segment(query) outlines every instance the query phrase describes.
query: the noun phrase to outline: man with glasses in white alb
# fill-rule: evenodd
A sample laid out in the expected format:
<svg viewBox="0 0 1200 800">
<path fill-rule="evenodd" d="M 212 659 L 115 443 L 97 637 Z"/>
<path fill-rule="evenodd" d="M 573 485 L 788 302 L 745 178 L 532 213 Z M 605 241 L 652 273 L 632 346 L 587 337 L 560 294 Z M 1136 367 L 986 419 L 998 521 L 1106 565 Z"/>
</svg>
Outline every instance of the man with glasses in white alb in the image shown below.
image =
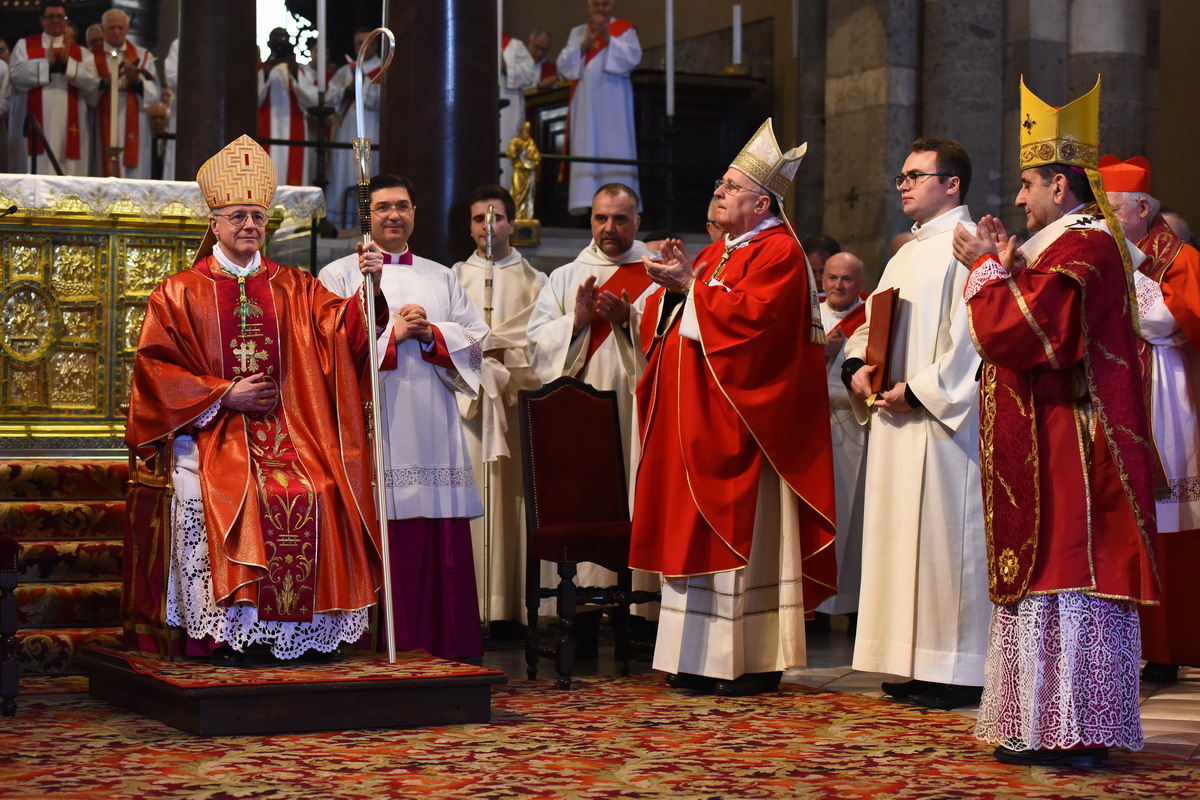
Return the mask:
<svg viewBox="0 0 1200 800">
<path fill-rule="evenodd" d="M 865 364 L 872 323 L 869 298 L 867 319 L 846 342 L 843 376 L 857 419 L 872 424 L 867 457 L 859 614 L 853 668 L 902 676 L 911 680 L 882 683 L 884 693 L 928 707 L 945 709 L 978 704 L 982 686 L 990 615 L 979 472 L 978 356 L 971 341 L 963 290 L 968 271 L 952 254 L 952 232 L 957 224 L 972 225 L 965 199 L 972 174 L 966 149 L 952 139 L 918 138 L 895 181 L 904 212 L 914 220 L 913 237 L 886 265 L 875 293 L 899 289 L 890 372 L 884 391 L 873 397 L 870 377 L 880 367 Z"/>
</svg>

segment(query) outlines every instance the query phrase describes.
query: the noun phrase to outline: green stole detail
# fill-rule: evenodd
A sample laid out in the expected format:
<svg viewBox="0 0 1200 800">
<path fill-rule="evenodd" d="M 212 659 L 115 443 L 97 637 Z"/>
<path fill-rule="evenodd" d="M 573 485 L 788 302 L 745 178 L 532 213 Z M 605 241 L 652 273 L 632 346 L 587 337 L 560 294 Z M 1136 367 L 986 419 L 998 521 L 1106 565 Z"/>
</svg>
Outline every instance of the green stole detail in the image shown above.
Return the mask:
<svg viewBox="0 0 1200 800">
<path fill-rule="evenodd" d="M 291 442 L 280 393 L 280 402 L 262 415 L 245 415 L 255 494 L 248 496 L 243 513 L 259 513 L 267 568 L 258 585 L 258 618 L 265 621 L 307 622 L 312 620 L 316 589 L 317 545 L 317 496 Z M 221 267 L 212 270 L 216 283 L 221 339 L 227 348 L 222 355 L 224 377 L 231 380 L 248 377 L 261 372 L 278 387 L 284 382 L 278 320 L 266 270 L 261 268 L 247 277 L 238 277 Z"/>
</svg>

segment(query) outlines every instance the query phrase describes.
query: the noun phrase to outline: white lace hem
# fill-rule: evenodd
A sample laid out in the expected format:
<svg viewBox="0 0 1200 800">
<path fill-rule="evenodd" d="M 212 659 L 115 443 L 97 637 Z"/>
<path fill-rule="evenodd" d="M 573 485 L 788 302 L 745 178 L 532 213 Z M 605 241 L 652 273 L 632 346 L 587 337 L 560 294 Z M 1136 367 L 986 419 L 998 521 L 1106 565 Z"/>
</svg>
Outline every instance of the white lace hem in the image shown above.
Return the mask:
<svg viewBox="0 0 1200 800">
<path fill-rule="evenodd" d="M 368 609 L 315 613 L 311 622 L 260 621 L 255 606 L 243 604 L 228 608 L 217 607 L 213 596 L 208 548 L 205 535 L 201 500 L 176 498 L 172 502 L 173 555 L 167 589 L 167 624 L 184 627 L 190 637 L 200 639 L 209 636 L 240 651 L 255 643 L 269 644 L 272 655 L 282 659 L 296 658 L 309 650 L 332 652 L 343 642 L 354 643 L 366 633 L 369 624 Z"/>
<path fill-rule="evenodd" d="M 1137 610 L 1132 603 L 1107 600 L 1077 593 L 1029 596 L 1014 605 L 994 607 L 983 694 L 975 734 L 977 738 L 1013 749 L 1066 749 L 1079 746 L 1141 748 L 1143 743 L 1139 704 L 1140 633 Z"/>
</svg>

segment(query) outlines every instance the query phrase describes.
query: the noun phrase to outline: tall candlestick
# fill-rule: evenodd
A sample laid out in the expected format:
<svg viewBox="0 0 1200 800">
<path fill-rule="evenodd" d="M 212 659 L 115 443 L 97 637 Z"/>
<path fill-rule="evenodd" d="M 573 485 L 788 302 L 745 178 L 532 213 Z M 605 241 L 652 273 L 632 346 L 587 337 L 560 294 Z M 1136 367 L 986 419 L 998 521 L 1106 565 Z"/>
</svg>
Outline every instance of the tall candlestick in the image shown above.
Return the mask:
<svg viewBox="0 0 1200 800">
<path fill-rule="evenodd" d="M 120 52 L 115 48 L 111 48 L 108 55 L 110 78 L 110 103 L 109 148 L 116 148 L 120 146 L 118 139 L 118 119 L 120 76 Z"/>
<path fill-rule="evenodd" d="M 732 9 L 732 22 L 733 40 L 732 44 L 733 52 L 732 60 L 733 64 L 738 65 L 742 64 L 742 7 L 740 3 L 734 3 Z"/>
<path fill-rule="evenodd" d="M 666 0 L 666 113 L 668 117 L 673 117 L 675 113 L 675 72 L 674 49 L 674 0 Z"/>
<path fill-rule="evenodd" d="M 324 92 L 326 88 L 326 33 L 327 29 L 326 22 L 326 0 L 317 0 L 317 52 L 316 56 L 317 88 L 318 92 Z"/>
</svg>

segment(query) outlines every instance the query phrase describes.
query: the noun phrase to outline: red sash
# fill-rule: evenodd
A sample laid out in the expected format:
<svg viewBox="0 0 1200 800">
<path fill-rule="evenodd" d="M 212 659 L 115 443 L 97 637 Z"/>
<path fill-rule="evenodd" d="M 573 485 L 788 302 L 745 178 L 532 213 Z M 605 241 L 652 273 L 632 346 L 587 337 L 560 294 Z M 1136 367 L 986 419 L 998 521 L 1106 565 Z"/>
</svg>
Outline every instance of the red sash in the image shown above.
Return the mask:
<svg viewBox="0 0 1200 800">
<path fill-rule="evenodd" d="M 125 131 L 121 164 L 131 169 L 137 168 L 139 163 L 140 141 L 139 109 L 136 92 L 127 90 L 125 104 Z M 111 93 L 114 89 L 114 81 L 110 80 L 109 86 L 102 95 L 97 107 L 101 141 L 104 148 L 115 146 L 108 140 L 111 124 Z M 98 74 L 103 79 L 111 76 L 106 51 L 103 47 L 93 52 L 94 60 Z M 127 40 L 124 47 L 124 57 L 127 62 L 135 64 L 140 68 L 144 68 L 149 55 L 149 51 L 139 60 L 136 46 Z M 107 158 L 103 158 L 104 176 L 111 177 L 111 161 Z"/>
<path fill-rule="evenodd" d="M 570 81 L 569 91 L 568 114 L 564 128 L 563 147 L 563 155 L 569 154 L 569 148 L 571 116 L 571 110 L 578 80 Z M 610 39 L 621 35 L 627 31 L 636 27 L 628 21 L 613 18 L 610 22 L 609 27 Z M 601 52 L 608 46 L 608 42 L 597 37 L 585 57 L 585 67 Z M 567 179 L 569 162 L 563 162 L 560 167 L 558 180 L 564 183 Z"/>
<path fill-rule="evenodd" d="M 287 93 L 289 104 L 289 129 L 287 138 L 294 140 L 302 140 L 306 139 L 305 119 L 296 94 L 290 72 L 287 77 Z M 288 162 L 284 183 L 288 185 L 304 185 L 304 147 L 295 145 L 287 146 Z M 271 110 L 271 95 L 269 90 L 259 109 L 258 125 L 261 138 L 273 138 Z"/>
<path fill-rule="evenodd" d="M 622 264 L 599 288 L 600 292 L 608 291 L 621 298 L 622 291 L 627 292 L 631 302 L 637 299 L 649 286 L 651 282 L 642 261 Z M 597 315 L 592 318 L 589 328 L 589 342 L 584 366 L 612 331 L 611 323 Z"/>
<path fill-rule="evenodd" d="M 66 144 L 64 155 L 67 160 L 77 160 L 81 158 L 78 89 L 68 82 L 68 120 Z M 43 113 L 42 87 L 38 86 L 28 91 L 28 113 L 36 118 L 44 130 L 45 124 Z M 47 58 L 42 38 L 42 34 L 25 38 L 27 56 L 30 61 Z M 32 131 L 28 137 L 27 155 L 41 154 L 45 151 L 40 140 Z M 72 43 L 69 48 L 69 57 L 78 61 L 82 60 L 82 49 L 78 44 Z"/>
<path fill-rule="evenodd" d="M 258 616 L 260 620 L 311 621 L 316 598 L 317 542 L 317 495 L 291 440 L 281 394 L 279 402 L 262 416 L 245 415 L 250 455 L 253 499 L 247 497 L 242 513 L 259 513 L 266 563 L 258 587 Z M 284 384 L 279 328 L 267 270 L 263 268 L 243 280 L 222 271 L 216 259 L 210 256 L 205 266 L 215 279 L 221 342 L 226 348 L 222 354 L 223 377 L 232 380 L 262 372 L 279 388 Z"/>
<path fill-rule="evenodd" d="M 844 317 L 828 333 L 840 330 L 847 339 L 852 336 L 856 329 L 864 323 L 866 319 L 866 303 L 860 303 Z"/>
</svg>

